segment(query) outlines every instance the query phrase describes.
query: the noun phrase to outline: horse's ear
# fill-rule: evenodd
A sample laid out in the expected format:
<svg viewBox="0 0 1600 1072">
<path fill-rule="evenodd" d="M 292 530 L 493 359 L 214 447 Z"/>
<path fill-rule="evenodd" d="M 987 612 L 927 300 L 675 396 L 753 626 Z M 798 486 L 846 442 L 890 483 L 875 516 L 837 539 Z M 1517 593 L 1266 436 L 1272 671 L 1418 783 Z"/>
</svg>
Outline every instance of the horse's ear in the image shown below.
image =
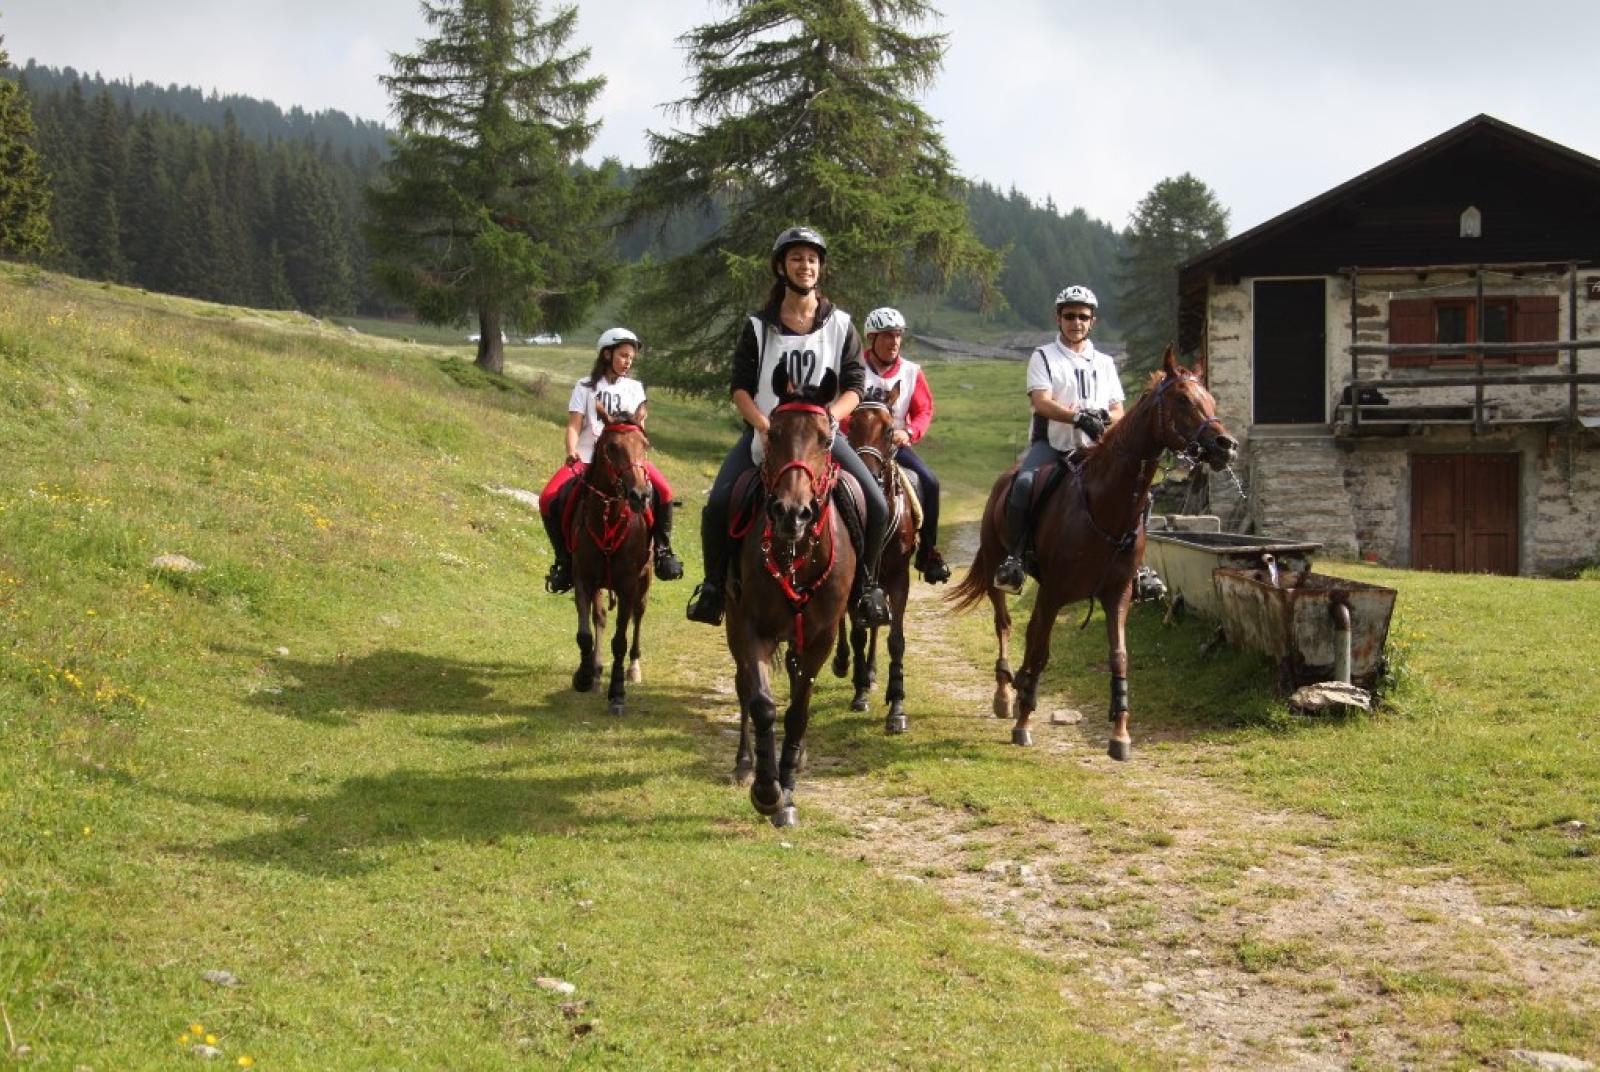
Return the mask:
<svg viewBox="0 0 1600 1072">
<path fill-rule="evenodd" d="M 780 399 L 786 398 L 793 394 L 793 384 L 789 376 L 786 362 L 780 362 L 774 366 L 770 384 L 773 394 Z"/>
<path fill-rule="evenodd" d="M 826 370 L 821 381 L 815 389 L 815 393 L 820 402 L 825 405 L 835 400 L 838 395 L 838 377 L 832 368 Z"/>
<path fill-rule="evenodd" d="M 902 383 L 897 381 L 886 397 L 885 400 L 891 409 L 895 406 L 901 396 L 902 388 Z"/>
<path fill-rule="evenodd" d="M 1164 373 L 1168 378 L 1175 377 L 1180 372 L 1176 363 L 1173 345 L 1169 342 L 1165 350 L 1162 367 Z"/>
<path fill-rule="evenodd" d="M 1196 356 L 1191 370 L 1196 378 L 1203 383 L 1207 382 L 1208 378 L 1208 359 L 1204 349 Z"/>
</svg>

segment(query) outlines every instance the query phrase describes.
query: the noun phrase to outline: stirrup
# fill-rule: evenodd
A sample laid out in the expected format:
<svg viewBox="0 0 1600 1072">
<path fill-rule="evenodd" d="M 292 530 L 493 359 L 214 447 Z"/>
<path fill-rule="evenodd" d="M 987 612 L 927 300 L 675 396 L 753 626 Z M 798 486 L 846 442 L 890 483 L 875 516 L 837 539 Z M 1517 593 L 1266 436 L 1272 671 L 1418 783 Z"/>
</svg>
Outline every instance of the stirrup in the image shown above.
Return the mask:
<svg viewBox="0 0 1600 1072">
<path fill-rule="evenodd" d="M 560 594 L 570 591 L 573 586 L 572 566 L 570 562 L 558 559 L 552 565 L 545 579 L 544 584 L 546 591 L 552 594 Z"/>
<path fill-rule="evenodd" d="M 853 609 L 853 616 L 860 625 L 867 628 L 877 628 L 886 627 L 892 624 L 892 612 L 882 588 L 874 583 L 863 587 L 860 595 Z"/>
<path fill-rule="evenodd" d="M 996 570 L 992 580 L 992 586 L 1013 595 L 1020 594 L 1026 579 L 1026 574 L 1021 555 L 1010 554 Z"/>
<path fill-rule="evenodd" d="M 688 620 L 714 626 L 720 625 L 722 621 L 724 596 L 720 588 L 709 581 L 703 581 L 696 588 L 688 605 L 686 615 Z"/>
<path fill-rule="evenodd" d="M 682 578 L 684 571 L 681 560 L 668 546 L 658 546 L 655 551 L 654 560 L 654 572 L 657 579 L 666 582 L 675 581 Z"/>
</svg>

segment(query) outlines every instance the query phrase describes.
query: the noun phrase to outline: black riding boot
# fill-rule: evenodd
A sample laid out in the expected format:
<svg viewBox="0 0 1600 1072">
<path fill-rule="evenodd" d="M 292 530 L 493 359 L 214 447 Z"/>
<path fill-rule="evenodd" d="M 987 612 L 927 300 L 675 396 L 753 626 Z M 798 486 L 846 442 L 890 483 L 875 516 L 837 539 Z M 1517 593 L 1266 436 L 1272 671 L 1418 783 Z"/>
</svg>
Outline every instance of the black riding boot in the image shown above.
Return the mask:
<svg viewBox="0 0 1600 1072">
<path fill-rule="evenodd" d="M 1025 581 L 1024 553 L 1029 538 L 1028 511 L 1034 474 L 1030 471 L 1018 473 L 1009 494 L 1006 507 L 1007 554 L 992 578 L 993 586 L 1011 594 L 1020 594 Z"/>
<path fill-rule="evenodd" d="M 729 538 L 727 534 L 726 518 L 709 518 L 710 508 L 709 502 L 702 519 L 702 537 L 705 578 L 696 588 L 686 610 L 688 620 L 714 626 L 721 625 L 724 609 L 724 585 L 727 572 Z"/>
<path fill-rule="evenodd" d="M 662 504 L 658 503 L 654 515 L 654 526 L 652 530 L 652 538 L 654 545 L 654 569 L 656 578 L 662 581 L 674 581 L 682 578 L 684 570 L 680 559 L 674 552 L 670 544 L 676 502 Z"/>
<path fill-rule="evenodd" d="M 572 557 L 566 546 L 564 534 L 560 530 L 560 516 L 563 512 L 564 500 L 559 500 L 546 512 L 541 510 L 541 519 L 553 548 L 554 560 L 544 582 L 546 591 L 556 595 L 572 590 L 573 585 Z"/>
</svg>

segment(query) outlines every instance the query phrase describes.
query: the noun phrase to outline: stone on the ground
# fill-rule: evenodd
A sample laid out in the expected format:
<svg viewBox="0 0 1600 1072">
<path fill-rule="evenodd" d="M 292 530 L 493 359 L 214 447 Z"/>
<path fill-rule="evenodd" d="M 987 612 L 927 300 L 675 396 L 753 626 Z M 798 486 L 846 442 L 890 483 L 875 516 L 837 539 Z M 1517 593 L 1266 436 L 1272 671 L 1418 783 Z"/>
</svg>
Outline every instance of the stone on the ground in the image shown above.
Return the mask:
<svg viewBox="0 0 1600 1072">
<path fill-rule="evenodd" d="M 1075 709 L 1063 708 L 1054 710 L 1050 717 L 1050 723 L 1056 725 L 1071 725 L 1081 723 L 1083 719 L 1083 713 Z"/>
<path fill-rule="evenodd" d="M 484 489 L 490 493 L 515 500 L 533 510 L 537 511 L 539 507 L 539 497 L 537 493 L 528 490 L 513 487 L 494 485 L 484 485 Z"/>
<path fill-rule="evenodd" d="M 1289 705 L 1304 712 L 1318 712 L 1346 707 L 1354 707 L 1367 711 L 1371 710 L 1372 698 L 1370 692 L 1348 683 L 1332 681 L 1304 686 L 1296 690 L 1289 698 Z"/>
<path fill-rule="evenodd" d="M 1509 1052 L 1509 1056 L 1516 1061 L 1531 1067 L 1552 1072 L 1591 1072 L 1595 1067 L 1593 1063 L 1585 1059 L 1553 1052 L 1516 1049 Z"/>
<path fill-rule="evenodd" d="M 222 1052 L 219 1048 L 202 1043 L 192 1047 L 191 1052 L 194 1056 L 207 1060 L 212 1060 L 222 1056 Z"/>
<path fill-rule="evenodd" d="M 576 992 L 575 985 L 564 980 L 550 977 L 540 977 L 535 980 L 536 985 L 541 988 L 552 992 L 564 995 L 570 995 Z"/>
<path fill-rule="evenodd" d="M 151 563 L 152 568 L 180 573 L 189 573 L 198 571 L 203 568 L 199 563 L 183 555 L 170 553 L 156 556 Z"/>
<path fill-rule="evenodd" d="M 239 979 L 228 971 L 215 969 L 202 972 L 202 979 L 213 984 L 225 987 L 235 987 L 239 985 Z"/>
</svg>

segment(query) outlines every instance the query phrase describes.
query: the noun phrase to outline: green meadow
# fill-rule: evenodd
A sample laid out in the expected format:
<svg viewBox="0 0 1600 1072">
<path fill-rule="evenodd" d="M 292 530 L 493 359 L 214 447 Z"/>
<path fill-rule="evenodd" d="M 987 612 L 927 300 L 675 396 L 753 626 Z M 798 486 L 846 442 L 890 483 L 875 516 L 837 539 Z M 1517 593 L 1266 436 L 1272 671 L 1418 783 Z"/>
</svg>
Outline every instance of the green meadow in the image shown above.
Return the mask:
<svg viewBox="0 0 1600 1072">
<path fill-rule="evenodd" d="M 682 607 L 699 572 L 694 520 L 736 424 L 725 406 L 659 392 L 650 417 L 655 458 L 679 492 L 688 583 L 656 586 L 645 624 L 644 674 L 620 720 L 568 688 L 576 618 L 570 602 L 541 591 L 550 556 L 536 516 L 498 488 L 538 490 L 559 461 L 566 394 L 592 358 L 586 346 L 510 348 L 504 379 L 477 372 L 467 343 L 401 329 L 388 338 L 300 316 L 207 305 L 0 264 L 0 993 L 6 1068 L 168 1068 L 208 1043 L 228 1067 L 319 1069 L 421 1067 L 1161 1068 L 1210 1064 L 1208 1041 L 1186 1034 L 1184 1011 L 1142 1007 L 1087 959 L 1060 955 L 940 885 L 983 870 L 992 858 L 925 859 L 911 878 L 875 861 L 872 830 L 826 801 L 847 798 L 939 817 L 1022 851 L 1057 830 L 1085 840 L 1085 864 L 1163 874 L 1118 909 L 1120 953 L 1155 947 L 1162 903 L 1177 889 L 1209 898 L 1215 872 L 1160 868 L 1177 832 L 1160 785 L 1211 787 L 1244 810 L 1295 817 L 1261 836 L 1296 850 L 1334 854 L 1370 875 L 1426 873 L 1464 881 L 1491 903 L 1562 916 L 1548 931 L 1591 951 L 1600 929 L 1599 582 L 1438 576 L 1338 563 L 1337 572 L 1400 589 L 1383 710 L 1368 717 L 1314 720 L 1291 715 L 1271 692 L 1271 667 L 1243 652 L 1200 652 L 1210 629 L 1139 608 L 1132 635 L 1136 781 L 1092 748 L 1016 750 L 986 707 L 992 645 L 987 617 L 923 611 L 937 644 L 912 641 L 910 735 L 887 739 L 832 678 L 818 689 L 798 829 L 774 831 L 725 778 L 733 760 L 731 678 L 720 632 L 683 623 Z M 1481 1067 L 1514 1046 L 1600 1057 L 1594 1010 L 1527 982 L 1377 975 L 1351 965 L 1383 993 L 1378 1022 L 1308 1024 L 1305 1037 L 1383 1067 L 1394 1037 L 1421 1067 Z M 1025 433 L 1019 363 L 929 361 L 939 418 L 922 451 L 946 482 L 951 528 L 969 523 Z M 1103 623 L 1078 631 L 1082 606 L 1063 613 L 1044 690 L 1046 708 L 1072 703 L 1097 725 L 1105 700 Z M 1218 952 L 1268 984 L 1310 991 L 1314 957 L 1260 941 Z M 192 573 L 154 565 L 160 555 L 186 555 Z"/>
</svg>

